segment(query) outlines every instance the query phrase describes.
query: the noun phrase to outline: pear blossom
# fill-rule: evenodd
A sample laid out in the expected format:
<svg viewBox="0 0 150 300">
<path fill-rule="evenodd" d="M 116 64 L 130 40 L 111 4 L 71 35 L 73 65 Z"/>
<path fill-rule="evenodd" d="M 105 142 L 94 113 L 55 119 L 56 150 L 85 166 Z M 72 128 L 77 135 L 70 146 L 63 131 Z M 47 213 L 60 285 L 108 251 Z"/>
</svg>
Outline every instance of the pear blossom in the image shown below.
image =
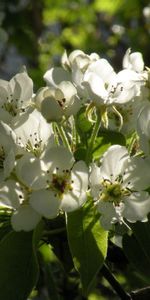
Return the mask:
<svg viewBox="0 0 150 300">
<path fill-rule="evenodd" d="M 4 80 L 0 80 L 0 115 L 4 115 L 3 119 L 1 119 L 5 122 L 10 122 L 13 117 L 20 113 L 23 113 L 27 108 L 27 107 L 31 105 L 31 99 L 33 95 L 33 83 L 31 78 L 30 78 L 25 70 L 23 70 L 23 71 L 17 74 L 9 81 Z"/>
<path fill-rule="evenodd" d="M 111 89 L 116 76 L 116 74 L 112 67 L 106 59 L 100 59 L 95 62 L 91 63 L 85 72 L 82 85 L 87 89 L 89 97 L 98 107 L 105 104 L 108 100 L 109 93 L 111 93 L 110 86 L 111 83 Z"/>
<path fill-rule="evenodd" d="M 37 109 L 34 109 L 30 114 L 27 112 L 23 114 L 18 118 L 18 117 L 14 118 L 11 127 L 13 130 L 16 136 L 16 144 L 18 148 L 18 154 L 23 154 L 26 152 L 32 153 L 36 156 L 40 156 L 43 152 L 48 147 L 54 146 L 54 136 L 53 132 L 52 127 L 51 125 L 47 123 L 45 119 Z"/>
<path fill-rule="evenodd" d="M 149 77 L 149 72 L 148 68 L 144 69 L 144 62 L 142 54 L 139 52 L 135 52 L 131 53 L 131 49 L 129 47 L 126 52 L 123 58 L 123 69 L 126 70 L 130 70 L 136 72 L 140 77 L 136 79 L 135 80 L 135 84 L 137 79 L 138 86 L 141 81 L 140 88 L 140 94 L 137 95 L 138 99 L 139 97 L 141 101 L 149 100 L 150 96 Z M 134 76 L 131 77 L 133 78 L 129 79 L 133 82 L 134 78 Z"/>
<path fill-rule="evenodd" d="M 131 49 L 129 47 L 126 52 L 123 58 L 123 68 L 133 70 L 139 73 L 143 71 L 144 69 L 144 63 L 142 54 L 139 52 L 135 52 L 131 53 Z"/>
<path fill-rule="evenodd" d="M 99 59 L 99 55 L 95 53 L 91 53 L 90 55 L 85 54 L 83 51 L 79 50 L 75 50 L 71 52 L 69 56 L 67 55 L 66 50 L 62 56 L 61 62 L 62 64 L 62 68 L 60 67 L 51 68 L 50 70 L 46 71 L 46 72 L 43 77 L 49 87 L 53 87 L 57 88 L 57 84 L 58 85 L 63 81 L 70 81 L 75 87 L 77 91 L 78 96 L 83 99 L 87 97 L 87 93 L 83 86 L 82 85 L 84 74 L 89 65 L 93 62 Z"/>
<path fill-rule="evenodd" d="M 88 187 L 88 169 L 84 161 L 75 162 L 72 154 L 66 148 L 62 147 L 55 147 L 50 149 L 49 149 L 43 158 L 43 162 L 45 165 L 45 180 L 46 186 L 43 185 L 43 189 L 40 191 L 36 191 L 31 195 L 30 203 L 35 210 L 40 213 L 47 218 L 58 215 L 59 209 L 67 212 L 75 210 L 82 206 L 86 200 L 86 194 Z"/>
<path fill-rule="evenodd" d="M 62 57 L 62 65 L 64 68 L 65 69 L 69 69 L 71 73 L 71 75 L 72 81 L 76 88 L 78 93 L 79 97 L 81 97 L 83 100 L 87 98 L 87 92 L 83 85 L 82 84 L 84 77 L 84 75 L 88 67 L 92 62 L 96 61 L 100 58 L 98 54 L 96 53 L 92 53 L 89 55 L 85 54 L 83 51 L 79 50 L 75 50 L 71 52 L 69 56 L 68 57 L 66 52 L 65 51 Z"/>
<path fill-rule="evenodd" d="M 8 180 L 0 183 L 0 210 L 7 210 L 11 212 L 11 222 L 12 228 L 16 231 L 22 231 L 20 230 L 28 231 L 33 230 L 39 222 L 41 218 L 41 214 L 40 216 L 36 211 L 35 212 L 28 202 L 28 197 L 29 191 L 23 189 L 16 181 L 12 180 Z"/>
<path fill-rule="evenodd" d="M 92 53 L 89 55 L 84 53 L 84 51 L 80 50 L 75 50 L 71 52 L 69 56 L 68 57 L 66 50 L 62 56 L 61 61 L 63 68 L 66 69 L 73 70 L 73 69 L 75 65 L 76 64 L 80 70 L 85 71 L 90 64 L 90 63 L 99 59 L 99 55 L 96 53 Z"/>
<path fill-rule="evenodd" d="M 100 108 L 105 105 L 105 106 L 118 104 L 122 104 L 126 103 L 130 101 L 140 94 L 140 89 L 142 82 L 143 84 L 143 79 L 142 75 L 138 74 L 132 70 L 123 70 L 118 73 L 116 73 L 112 67 L 106 59 L 100 59 L 90 65 L 85 72 L 83 81 L 82 85 L 84 85 L 88 92 L 90 98 L 96 106 Z"/>
<path fill-rule="evenodd" d="M 36 190 L 41 188 L 42 176 L 41 165 L 41 161 L 32 154 L 31 153 L 27 153 L 16 161 L 15 167 L 12 174 L 12 179 L 8 179 L 7 181 L 2 181 L 0 184 L 0 209 L 5 210 L 9 209 L 11 213 L 11 222 L 12 228 L 16 231 L 22 231 L 20 230 L 28 231 L 33 230 L 37 225 L 43 216 L 33 209 L 33 208 L 30 204 L 30 199 L 32 192 Z M 34 180 L 32 179 L 34 174 Z"/>
<path fill-rule="evenodd" d="M 42 90 L 39 94 L 38 92 L 37 98 L 37 100 L 35 96 L 35 103 L 38 102 L 38 105 L 42 114 L 48 122 L 55 121 L 61 121 L 64 115 L 67 118 L 71 116 L 76 114 L 80 108 L 82 103 L 81 102 L 77 94 L 77 91 L 73 84 L 69 81 L 62 81 L 61 83 L 57 85 L 57 88 L 53 88 Z"/>
<path fill-rule="evenodd" d="M 49 148 L 43 157 L 39 160 L 38 158 L 34 158 L 30 155 L 26 155 L 17 161 L 16 172 L 17 176 L 22 183 L 30 190 L 29 202 L 33 209 L 38 213 L 43 216 L 47 218 L 53 218 L 57 216 L 60 210 L 68 212 L 79 208 L 86 200 L 86 194 L 88 186 L 88 170 L 85 163 L 83 161 L 75 162 L 72 153 L 64 147 L 60 146 L 61 147 L 55 147 Z"/>
<path fill-rule="evenodd" d="M 97 204 L 97 208 L 101 215 L 100 220 L 103 227 L 107 230 L 111 228 L 112 224 L 117 222 L 124 223 L 127 221 L 131 222 L 135 222 L 138 220 L 143 221 L 147 221 L 147 215 L 150 210 L 150 197 L 148 192 L 144 191 L 150 182 L 150 176 L 148 176 L 147 181 L 144 177 L 144 175 L 149 166 L 147 167 L 145 163 L 142 159 L 133 158 L 133 159 L 129 157 L 127 150 L 124 146 L 117 145 L 113 145 L 106 151 L 101 161 L 100 168 L 94 162 L 91 167 L 90 182 L 91 194 Z"/>
</svg>

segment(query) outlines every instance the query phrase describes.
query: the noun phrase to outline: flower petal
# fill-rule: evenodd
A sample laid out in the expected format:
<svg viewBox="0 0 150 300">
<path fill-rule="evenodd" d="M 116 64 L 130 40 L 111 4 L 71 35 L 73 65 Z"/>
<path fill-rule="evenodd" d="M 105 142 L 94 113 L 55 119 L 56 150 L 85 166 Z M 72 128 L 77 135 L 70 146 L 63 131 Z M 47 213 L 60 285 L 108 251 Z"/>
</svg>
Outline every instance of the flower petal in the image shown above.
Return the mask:
<svg viewBox="0 0 150 300">
<path fill-rule="evenodd" d="M 111 229 L 113 223 L 116 223 L 118 220 L 118 215 L 117 215 L 114 207 L 112 203 L 105 202 L 101 201 L 101 203 L 100 201 L 97 207 L 98 210 L 101 214 L 100 218 L 100 222 L 102 226 L 105 230 L 107 230 Z"/>
<path fill-rule="evenodd" d="M 62 172 L 64 170 L 70 170 L 74 162 L 74 158 L 71 152 L 66 148 L 62 146 L 58 146 L 60 147 L 53 147 L 49 149 L 45 152 L 45 154 L 42 158 L 44 163 L 45 163 L 47 170 L 48 168 L 50 172 L 53 172 L 57 167 L 58 171 L 58 172 Z"/>
<path fill-rule="evenodd" d="M 69 82 L 70 78 L 71 80 L 69 72 L 65 71 L 63 68 L 59 67 L 54 67 L 56 68 L 52 68 L 45 73 L 43 77 L 46 82 L 48 86 L 57 87 L 57 85 L 61 83 L 63 81 L 68 80 Z"/>
<path fill-rule="evenodd" d="M 61 201 L 60 208 L 67 212 L 75 210 L 79 208 L 85 202 L 87 198 L 86 196 L 86 192 L 88 188 L 88 169 L 86 165 L 83 161 L 78 161 L 74 166 L 71 173 L 72 185 L 71 183 L 72 188 L 73 189 L 69 192 L 63 194 L 63 197 Z"/>
<path fill-rule="evenodd" d="M 14 180 L 6 180 L 8 181 L 1 182 L 0 185 L 0 207 L 7 207 L 16 209 L 20 206 L 21 200 L 19 197 L 19 195 L 22 195 L 22 191 L 21 190 Z"/>
<path fill-rule="evenodd" d="M 47 122 L 56 121 L 60 121 L 62 117 L 63 113 L 63 111 L 61 107 L 56 99 L 51 97 L 47 97 L 42 101 L 41 106 L 41 112 L 44 117 L 47 121 Z"/>
<path fill-rule="evenodd" d="M 102 79 L 104 83 L 108 83 L 109 82 L 113 79 L 116 74 L 113 69 L 112 67 L 106 59 L 100 59 L 90 64 L 86 72 L 93 72 Z"/>
<path fill-rule="evenodd" d="M 59 211 L 60 202 L 60 198 L 59 200 L 52 191 L 41 189 L 43 190 L 36 191 L 32 193 L 29 200 L 31 205 L 38 213 L 47 218 L 53 218 L 57 216 Z"/>
<path fill-rule="evenodd" d="M 124 209 L 122 214 L 128 221 L 133 222 L 139 221 L 143 221 L 147 220 L 147 215 L 150 211 L 150 197 L 148 193 L 146 192 L 136 192 L 138 193 L 133 193 L 129 196 L 131 197 L 126 198 L 124 202 L 125 204 Z"/>
<path fill-rule="evenodd" d="M 16 167 L 16 173 L 18 177 L 23 183 L 29 187 L 32 187 L 32 189 L 40 189 L 46 187 L 47 183 L 46 184 L 46 180 L 44 177 L 45 172 L 42 169 L 42 161 L 32 155 L 27 153 L 22 158 L 18 160 Z"/>
<path fill-rule="evenodd" d="M 100 168 L 101 176 L 105 179 L 113 179 L 115 180 L 117 176 L 121 174 L 124 170 L 125 168 L 125 164 L 129 158 L 127 150 L 124 146 L 117 145 L 113 145 L 106 151 L 102 159 L 102 164 Z"/>
<path fill-rule="evenodd" d="M 39 222 L 41 218 L 41 217 L 33 208 L 28 205 L 21 205 L 18 210 L 14 212 L 11 218 L 11 224 L 14 230 L 17 231 L 22 231 L 20 230 L 28 231 L 33 230 Z"/>
<path fill-rule="evenodd" d="M 33 82 L 31 78 L 30 78 L 26 72 L 22 72 L 17 74 L 10 80 L 10 85 L 13 92 L 13 97 L 14 99 L 18 99 L 18 104 L 20 107 L 24 107 L 26 104 L 26 102 L 29 102 L 33 94 Z"/>
</svg>

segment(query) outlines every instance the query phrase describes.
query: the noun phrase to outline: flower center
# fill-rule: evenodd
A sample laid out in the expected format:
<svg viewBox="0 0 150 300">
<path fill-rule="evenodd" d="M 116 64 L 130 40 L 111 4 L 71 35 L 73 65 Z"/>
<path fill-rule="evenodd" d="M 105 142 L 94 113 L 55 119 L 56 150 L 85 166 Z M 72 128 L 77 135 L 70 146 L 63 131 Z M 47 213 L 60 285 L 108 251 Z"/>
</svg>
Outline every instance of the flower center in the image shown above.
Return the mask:
<svg viewBox="0 0 150 300">
<path fill-rule="evenodd" d="M 59 174 L 55 173 L 52 174 L 52 178 L 51 182 L 47 181 L 48 185 L 48 187 L 54 191 L 59 197 L 62 197 L 63 194 L 67 192 L 72 190 L 71 182 L 72 184 L 72 182 L 70 178 L 70 174 L 69 170 L 63 170 L 63 174 Z"/>
<path fill-rule="evenodd" d="M 60 105 L 60 107 L 64 109 L 65 108 L 65 104 L 66 100 L 65 98 L 60 99 L 62 100 L 57 100 L 59 105 Z"/>
<path fill-rule="evenodd" d="M 42 142 L 43 142 L 41 138 L 39 137 L 37 132 L 32 133 L 34 134 L 30 134 L 30 136 L 25 145 L 24 144 L 21 137 L 18 137 L 18 145 L 23 148 L 28 152 L 32 152 L 36 157 L 39 157 L 41 154 L 43 149 L 42 148 Z"/>
<path fill-rule="evenodd" d="M 4 109 L 13 116 L 13 117 L 17 115 L 18 112 L 23 112 L 21 113 L 25 112 L 25 108 L 23 107 L 19 107 L 18 103 L 19 99 L 15 98 L 17 99 L 13 98 L 13 96 L 11 93 L 8 98 L 7 96 L 7 102 L 3 103 L 3 105 L 1 107 Z M 23 106 L 23 100 L 22 100 L 20 102 Z"/>
<path fill-rule="evenodd" d="M 118 206 L 122 200 L 123 196 L 126 196 L 130 194 L 130 191 L 128 189 L 122 188 L 122 186 L 120 182 L 116 181 L 112 182 L 104 179 L 101 184 L 102 184 L 102 188 L 100 198 L 100 200 L 109 202 L 113 202 L 115 206 Z"/>
</svg>

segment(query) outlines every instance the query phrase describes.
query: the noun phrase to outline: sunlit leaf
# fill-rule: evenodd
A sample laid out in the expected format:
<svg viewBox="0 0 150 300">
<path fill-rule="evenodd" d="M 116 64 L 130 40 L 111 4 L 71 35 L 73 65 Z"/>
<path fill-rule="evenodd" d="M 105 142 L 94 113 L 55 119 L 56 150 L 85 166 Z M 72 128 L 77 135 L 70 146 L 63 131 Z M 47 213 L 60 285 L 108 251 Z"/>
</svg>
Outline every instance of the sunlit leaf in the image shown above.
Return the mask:
<svg viewBox="0 0 150 300">
<path fill-rule="evenodd" d="M 106 12 L 112 14 L 113 14 L 118 11 L 118 10 L 122 5 L 123 4 L 122 1 L 118 0 L 114 1 L 108 0 L 103 1 L 95 0 L 94 3 L 94 7 L 96 11 L 101 11 Z"/>
<path fill-rule="evenodd" d="M 116 144 L 120 145 L 125 146 L 126 143 L 125 138 L 121 133 L 112 131 L 103 131 L 99 133 L 99 135 L 96 139 L 94 144 L 93 153 L 93 158 L 95 159 L 99 159 L 110 146 Z"/>
<path fill-rule="evenodd" d="M 68 238 L 71 251 L 75 267 L 80 274 L 81 281 L 84 295 L 87 295 L 98 272 L 102 266 L 106 256 L 107 248 L 107 232 L 102 229 L 100 225 L 99 218 L 99 214 L 97 214 L 94 207 L 93 208 L 93 203 L 89 201 L 86 205 L 77 211 L 70 213 L 68 213 L 67 218 L 67 224 Z"/>
</svg>

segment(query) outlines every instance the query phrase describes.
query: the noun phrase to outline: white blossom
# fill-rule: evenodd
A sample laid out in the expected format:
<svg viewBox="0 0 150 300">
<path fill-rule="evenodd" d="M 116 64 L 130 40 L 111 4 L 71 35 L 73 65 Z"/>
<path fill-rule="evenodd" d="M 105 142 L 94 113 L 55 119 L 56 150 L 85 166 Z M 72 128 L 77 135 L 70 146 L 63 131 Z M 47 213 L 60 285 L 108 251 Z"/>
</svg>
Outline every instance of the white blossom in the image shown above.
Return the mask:
<svg viewBox="0 0 150 300">
<path fill-rule="evenodd" d="M 78 208 L 83 205 L 86 200 L 86 194 L 88 186 L 88 170 L 85 163 L 81 161 L 75 163 L 73 156 L 66 148 L 60 146 L 49 149 L 47 151 L 41 160 L 27 155 L 20 159 L 17 163 L 16 169 L 16 173 L 19 179 L 31 192 L 29 198 L 29 202 L 33 209 L 43 216 L 47 218 L 51 218 L 56 217 L 60 210 L 67 211 L 72 211 Z"/>
<path fill-rule="evenodd" d="M 30 192 L 22 188 L 21 187 L 18 183 L 13 180 L 7 180 L 9 181 L 1 182 L 0 185 L 0 209 L 10 210 L 12 213 L 11 218 L 11 222 L 12 228 L 16 231 L 22 231 L 20 230 L 28 231 L 33 230 L 39 222 L 41 218 L 41 215 L 40 215 L 34 210 L 33 209 L 28 202 L 28 196 Z"/>
<path fill-rule="evenodd" d="M 38 105 L 40 110 L 42 114 L 48 122 L 55 121 L 61 121 L 62 117 L 64 116 L 67 118 L 71 116 L 76 114 L 80 108 L 82 103 L 77 94 L 77 91 L 73 84 L 69 81 L 63 81 L 60 83 L 55 87 L 44 90 L 41 90 L 39 94 L 38 92 L 37 98 L 37 100 L 35 96 L 35 102 L 38 102 Z"/>
<path fill-rule="evenodd" d="M 31 105 L 31 101 L 33 94 L 33 84 L 32 80 L 28 75 L 24 69 L 22 72 L 15 75 L 10 81 L 0 80 L 0 115 L 4 114 L 3 121 L 6 122 L 10 122 L 12 118 L 18 114 L 22 113 Z"/>
<path fill-rule="evenodd" d="M 72 155 L 66 148 L 62 147 L 56 147 L 48 150 L 43 159 L 45 166 L 45 173 L 46 191 L 42 193 L 45 197 L 44 196 L 42 201 L 40 195 L 37 191 L 32 194 L 31 200 L 31 204 L 36 211 L 41 212 L 41 206 L 43 210 L 42 214 L 47 217 L 51 217 L 51 211 L 55 212 L 55 217 L 58 213 L 59 209 L 66 211 L 72 211 L 80 207 L 86 200 L 86 193 L 88 185 L 88 170 L 84 162 L 82 161 L 75 163 Z"/>
<path fill-rule="evenodd" d="M 142 178 L 146 171 L 144 160 L 135 158 L 130 158 L 126 149 L 124 146 L 114 145 L 109 148 L 105 153 L 101 161 L 101 166 L 99 167 L 93 163 L 91 169 L 90 181 L 91 193 L 94 199 L 97 203 L 97 208 L 101 215 L 100 220 L 102 225 L 106 230 L 111 228 L 112 224 L 118 222 L 126 222 L 123 220 L 127 220 L 130 222 L 135 222 L 138 220 L 143 221 L 147 220 L 147 215 L 150 210 L 150 197 L 148 192 L 144 191 L 150 181 L 149 175 L 146 181 L 144 178 Z"/>
<path fill-rule="evenodd" d="M 28 112 L 27 112 L 22 115 L 18 118 L 18 117 L 14 118 L 13 122 L 12 122 L 11 126 L 13 130 L 16 135 L 16 143 L 18 147 L 18 154 L 23 154 L 26 152 L 32 153 L 36 156 L 40 156 L 47 147 L 51 147 L 54 143 L 54 136 L 51 125 L 47 123 L 45 119 L 41 114 L 40 112 L 35 109 L 29 114 Z"/>
<path fill-rule="evenodd" d="M 58 85 L 63 81 L 70 81 L 75 87 L 77 91 L 78 96 L 84 100 L 84 98 L 87 98 L 87 94 L 86 90 L 82 85 L 84 74 L 89 65 L 93 62 L 98 60 L 99 59 L 99 55 L 95 53 L 91 53 L 90 55 L 85 54 L 83 51 L 79 50 L 73 50 L 68 56 L 65 50 L 61 60 L 63 68 L 58 67 L 52 68 L 45 73 L 44 75 L 44 79 L 49 87 L 57 88 Z"/>
<path fill-rule="evenodd" d="M 139 52 L 135 52 L 131 53 L 131 49 L 129 48 L 126 52 L 123 58 L 123 68 L 133 70 L 140 73 L 141 72 L 144 70 L 144 63 L 142 54 Z"/>
<path fill-rule="evenodd" d="M 63 55 L 61 59 L 62 65 L 64 68 L 65 69 L 71 69 L 73 71 L 75 65 L 77 65 L 78 69 L 82 70 L 80 71 L 85 71 L 90 64 L 90 63 L 99 59 L 99 55 L 97 53 L 93 53 L 89 55 L 85 54 L 82 50 L 75 50 L 71 52 L 69 56 L 68 57 L 66 50 Z"/>
<path fill-rule="evenodd" d="M 140 92 L 141 84 L 143 84 L 143 76 L 139 74 L 132 70 L 123 70 L 116 74 L 112 67 L 106 59 L 100 59 L 90 65 L 86 71 L 84 77 L 83 84 L 87 90 L 90 99 L 96 106 L 100 108 L 105 105 L 123 104 L 129 102 L 137 96 L 139 96 Z"/>
</svg>

